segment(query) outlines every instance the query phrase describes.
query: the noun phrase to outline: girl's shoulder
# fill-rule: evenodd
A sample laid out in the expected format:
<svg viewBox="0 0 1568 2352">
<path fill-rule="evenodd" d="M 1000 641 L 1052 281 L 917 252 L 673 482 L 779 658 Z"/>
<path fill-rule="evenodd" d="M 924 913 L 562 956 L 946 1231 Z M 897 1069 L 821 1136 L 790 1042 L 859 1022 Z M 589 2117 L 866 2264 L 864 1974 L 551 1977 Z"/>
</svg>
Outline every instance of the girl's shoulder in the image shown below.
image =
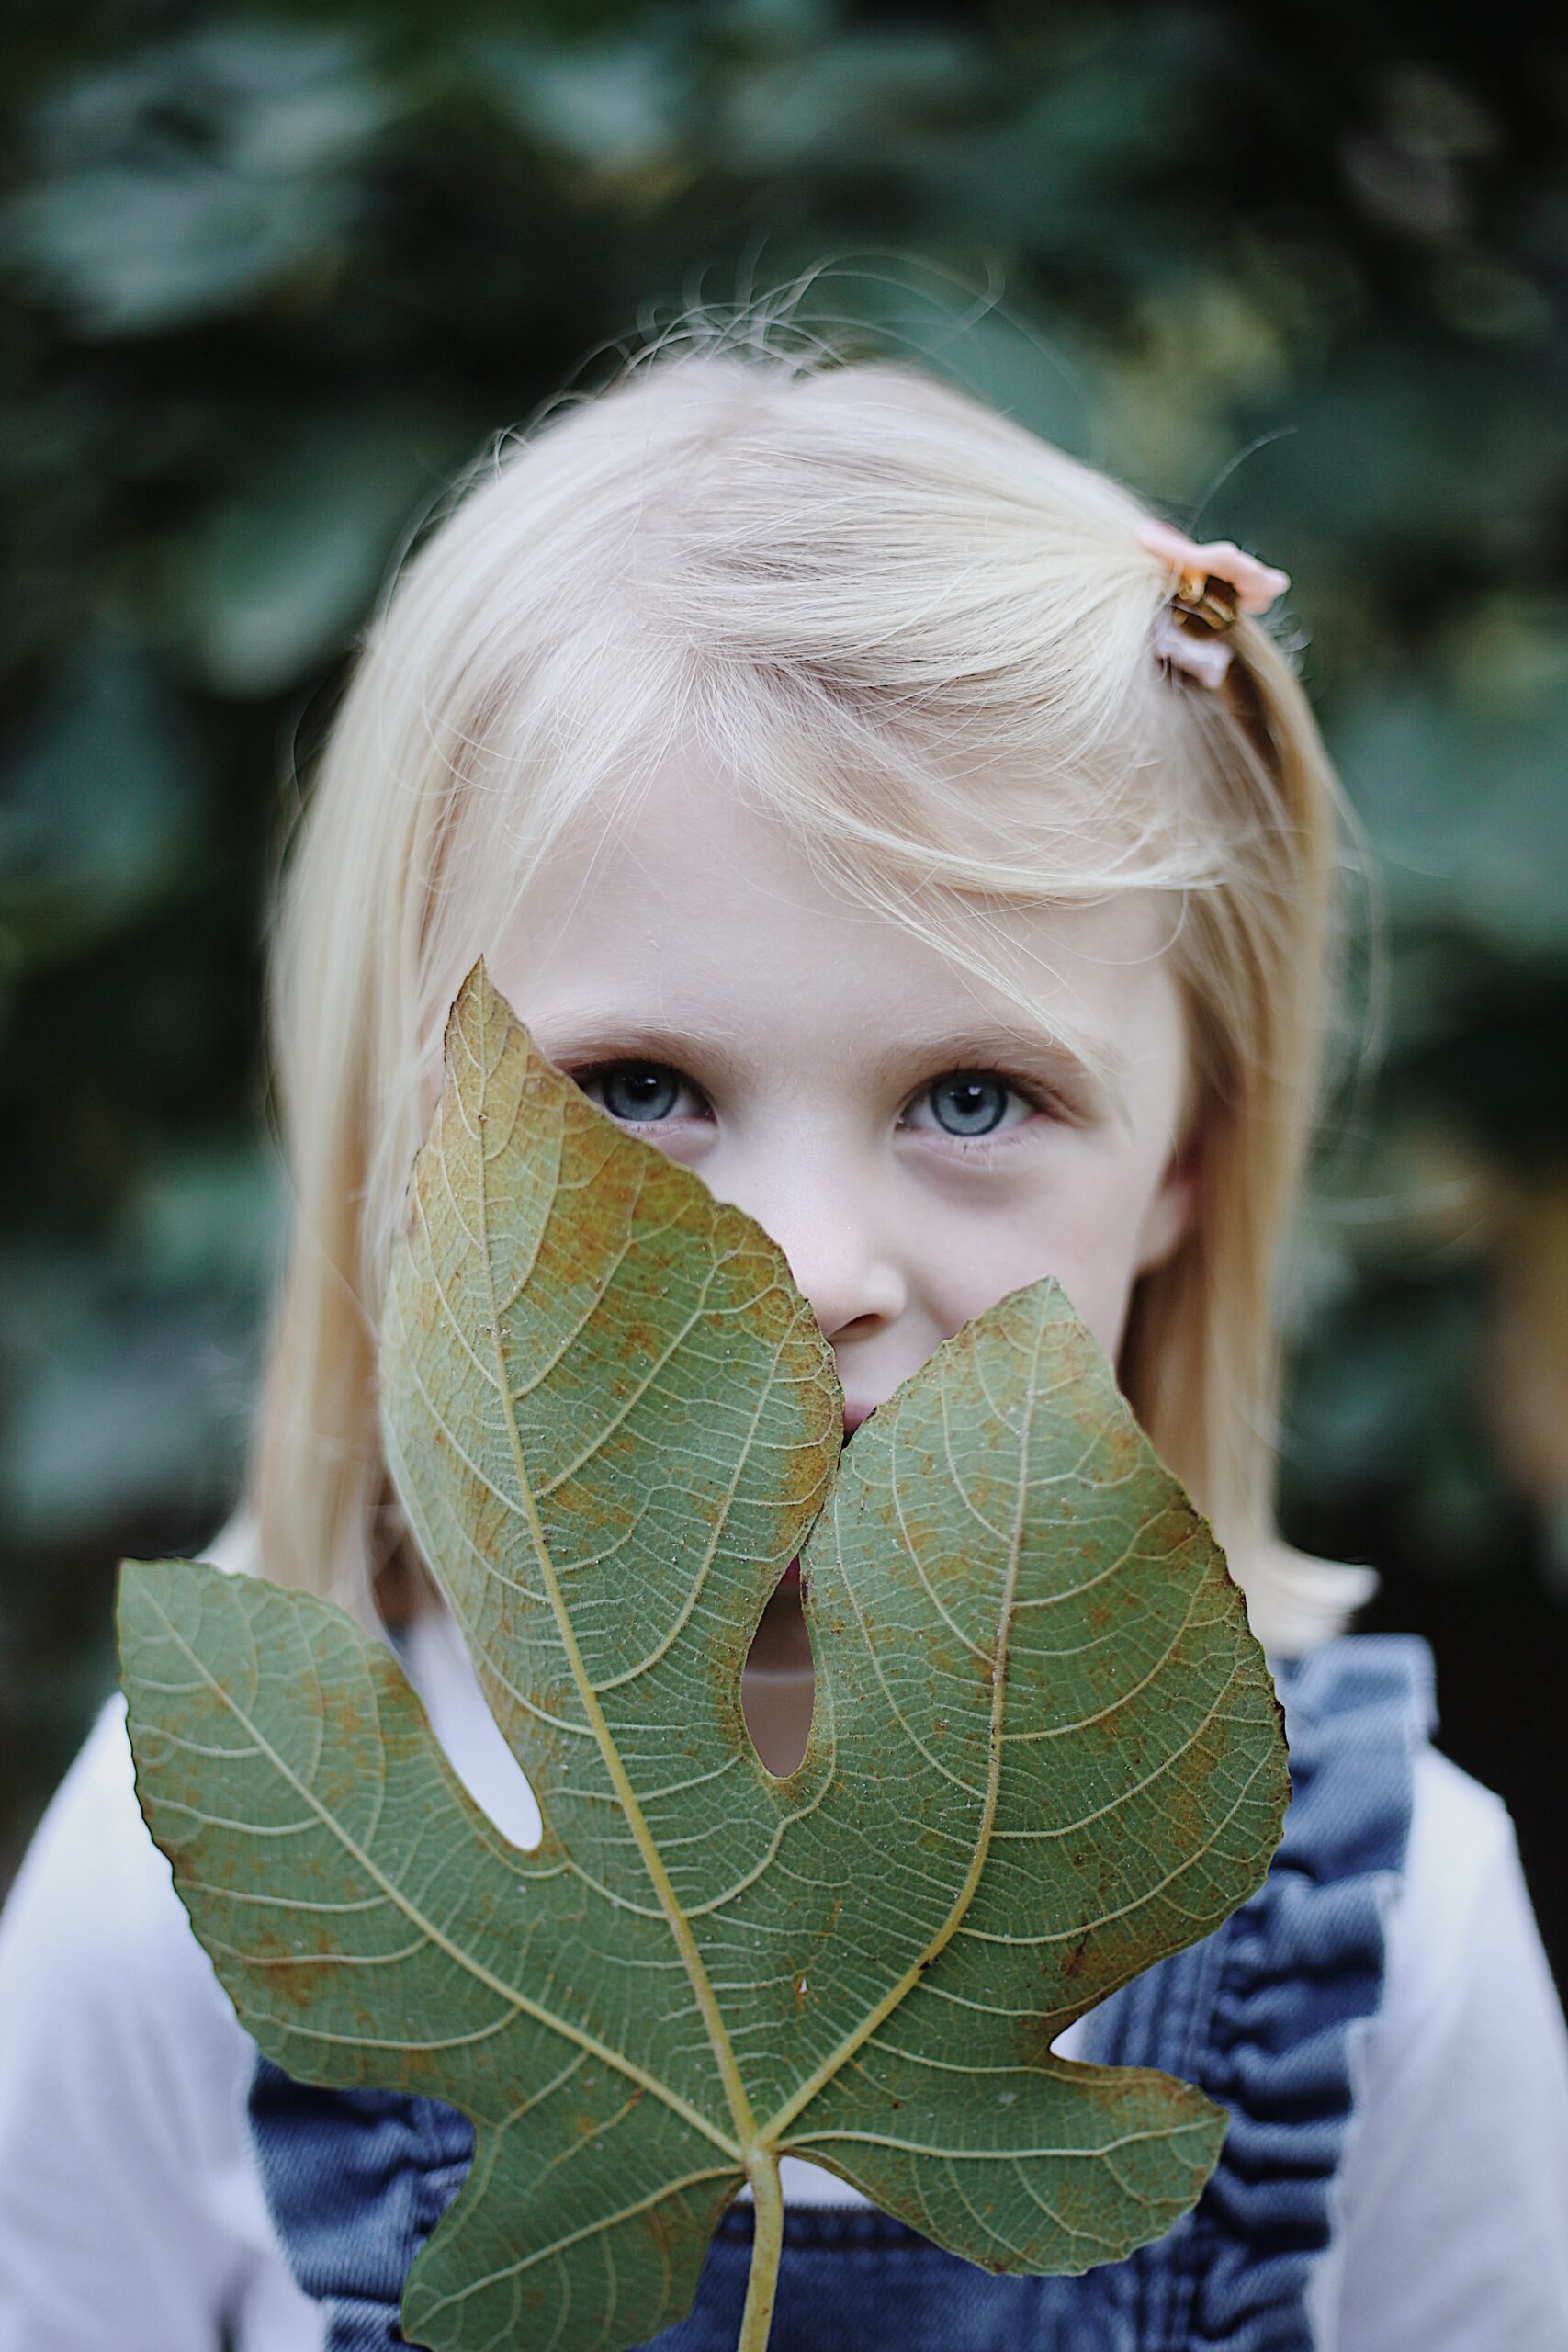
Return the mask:
<svg viewBox="0 0 1568 2352">
<path fill-rule="evenodd" d="M 1408 1938 L 1418 1947 L 1422 1975 L 1430 1985 L 1466 1964 L 1473 1948 L 1472 1928 L 1483 1902 L 1517 1879 L 1522 1893 L 1514 1823 L 1503 1800 L 1427 1741 L 1418 1747 L 1413 1760 L 1412 1815 L 1404 1878 L 1405 1920 L 1397 1930 L 1391 1922 L 1391 1937 Z"/>
<path fill-rule="evenodd" d="M 7 2185 L 0 2227 L 0 2344 L 47 2343 L 61 2352 L 89 2352 L 134 2315 L 137 2339 L 175 2351 L 215 2343 L 226 2322 L 247 2352 L 292 2352 L 319 2339 L 318 2316 L 294 2283 L 276 2237 L 246 2132 L 245 2106 L 255 2054 L 177 1897 L 170 1868 L 140 1814 L 123 1697 L 107 1700 L 38 1826 L 0 1917 L 0 2177 Z"/>
<path fill-rule="evenodd" d="M 0 1960 L 8 1971 L 39 1969 L 51 1980 L 109 2005 L 134 1998 L 145 2018 L 148 1998 L 159 2005 L 165 1995 L 186 2015 L 192 1999 L 219 2018 L 233 2015 L 174 1890 L 172 1871 L 146 1828 L 138 1803 L 123 1695 L 117 1691 L 105 1701 L 34 1834 L 0 1919 Z M 236 1520 L 222 1531 L 204 1556 L 238 1570 L 249 1567 L 243 1521 Z"/>
<path fill-rule="evenodd" d="M 0 1917 L 0 2143 L 4 2142 L 20 2082 L 52 2068 L 53 2091 L 66 2103 L 134 2074 L 139 2100 L 172 2099 L 197 2143 L 211 2150 L 226 2128 L 222 2114 L 251 2064 L 249 2042 L 176 1894 L 169 1862 L 152 1839 L 137 1801 L 124 1699 L 117 1693 L 106 1702 L 34 1834 Z"/>
<path fill-rule="evenodd" d="M 1398 1866 L 1372 1871 L 1383 1942 L 1381 1996 L 1347 2046 L 1355 2111 L 1329 2201 L 1334 2228 L 1308 2298 L 1317 2341 L 1347 2352 L 1447 2352 L 1479 2345 L 1556 2346 L 1568 2313 L 1568 2245 L 1560 2225 L 1568 2197 L 1568 2035 L 1524 1878 L 1512 1819 L 1504 1802 L 1438 1747 L 1430 1651 L 1413 1635 L 1349 1634 L 1308 1652 L 1282 1676 L 1289 1725 L 1293 1685 L 1309 1761 L 1336 1758 L 1340 1790 L 1320 1850 Z M 1403 1836 L 1399 1825 L 1400 1748 L 1405 1752 Z M 1369 1802 L 1357 1787 L 1369 1773 L 1374 1788 Z"/>
<path fill-rule="evenodd" d="M 254 2054 L 175 1892 L 171 1871 L 139 1813 L 123 1700 L 107 1701 L 35 1833 L 0 1919 L 0 2176 L 7 2185 L 0 2232 L 0 2343 L 44 2342 L 74 2352 L 108 2341 L 126 2312 L 135 2314 L 139 2342 L 158 2342 L 173 2352 L 213 2342 L 226 2314 L 253 2352 L 278 2352 L 314 2341 L 314 2317 L 282 2259 L 245 2135 L 244 2106 Z"/>
<path fill-rule="evenodd" d="M 19 1968 L 58 1986 L 89 1983 L 101 2001 L 143 1995 L 147 1981 L 199 1976 L 202 1958 L 173 1887 L 172 1873 L 146 1828 L 137 1803 L 124 1698 L 118 1692 L 106 1701 L 33 1835 L 0 1921 L 0 1957 L 12 1975 Z M 117 1965 L 106 1974 L 100 1962 L 110 1952 Z"/>
<path fill-rule="evenodd" d="M 1504 1800 L 1445 1755 L 1438 1744 L 1440 1715 L 1432 1653 L 1425 1640 L 1412 1634 L 1338 1634 L 1274 1665 L 1292 1749 L 1292 1819 L 1282 1852 L 1309 1843 L 1314 1864 L 1331 1863 L 1338 1874 L 1381 1870 L 1386 1880 L 1380 1899 L 1387 1928 L 1386 1977 L 1390 1994 L 1417 1993 L 1427 2002 L 1472 1968 L 1477 1912 L 1509 1888 L 1523 1895 L 1514 1825 Z"/>
<path fill-rule="evenodd" d="M 1380 1817 L 1387 1855 L 1399 1875 L 1398 1911 L 1422 1920 L 1429 1957 L 1449 1953 L 1480 1892 L 1517 1853 L 1512 1820 L 1502 1799 L 1444 1755 L 1438 1746 L 1440 1710 L 1433 1653 L 1417 1634 L 1340 1631 L 1348 1616 L 1372 1598 L 1380 1580 L 1365 1565 L 1318 1558 L 1277 1540 L 1258 1556 L 1260 1577 L 1292 1592 L 1303 1611 L 1319 1610 L 1320 1628 L 1284 1657 L 1270 1657 L 1292 1740 L 1293 1781 L 1299 1798 L 1303 1768 L 1333 1784 L 1333 1802 L 1321 1807 L 1325 1832 L 1343 1837 Z"/>
</svg>

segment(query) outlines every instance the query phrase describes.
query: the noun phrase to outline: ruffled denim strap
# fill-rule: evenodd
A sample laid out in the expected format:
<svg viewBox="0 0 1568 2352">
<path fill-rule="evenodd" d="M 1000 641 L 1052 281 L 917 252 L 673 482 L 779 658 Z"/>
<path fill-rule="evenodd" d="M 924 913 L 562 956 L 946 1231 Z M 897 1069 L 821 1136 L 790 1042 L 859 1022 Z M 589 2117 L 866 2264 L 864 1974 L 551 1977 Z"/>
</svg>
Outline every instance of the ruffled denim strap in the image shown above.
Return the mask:
<svg viewBox="0 0 1568 2352">
<path fill-rule="evenodd" d="M 1330 2239 L 1330 2192 L 1353 2113 L 1352 2039 L 1382 2003 L 1386 1914 L 1404 1866 L 1412 1808 L 1414 1758 L 1433 1723 L 1430 1653 L 1418 1639 L 1350 1635 L 1274 1669 L 1290 1735 L 1292 1794 L 1281 1843 L 1262 1890 L 1215 1933 L 1137 1978 L 1094 2012 L 1084 2055 L 1100 2063 L 1159 2066 L 1200 2086 L 1232 2112 L 1220 2163 L 1194 2213 L 1150 2247 L 1076 2278 L 991 2278 L 882 2214 L 792 2212 L 787 2222 L 773 2352 L 1313 2352 L 1305 2300 L 1313 2265 Z M 396 2323 L 402 2282 L 414 2256 L 461 2183 L 471 2158 L 471 2127 L 457 2111 L 424 2098 L 308 2089 L 262 2061 L 250 2102 L 259 2164 L 280 2233 L 300 2283 L 328 2307 L 327 2352 L 383 2352 L 403 2342 Z M 749 2257 L 750 2214 L 734 2208 L 719 2227 L 690 2314 L 657 2338 L 659 2352 L 722 2352 L 733 2342 Z"/>
<path fill-rule="evenodd" d="M 263 2057 L 253 2074 L 248 2114 L 272 2215 L 299 2285 L 324 2307 L 323 2352 L 387 2352 L 406 2343 L 397 2322 L 403 2286 L 411 2262 L 463 2183 L 472 2158 L 473 2127 L 462 2112 L 428 2098 L 376 2091 L 332 2090 L 299 2084 Z"/>
<path fill-rule="evenodd" d="M 1305 2299 L 1313 2265 L 1331 2235 L 1330 2191 L 1353 2117 L 1353 2038 L 1382 2005 L 1386 1917 L 1404 1864 L 1413 1802 L 1414 1758 L 1434 1725 L 1431 1652 L 1414 1636 L 1346 1636 L 1274 1671 L 1287 1722 L 1292 1792 L 1281 1842 L 1263 1888 L 1216 1933 L 1136 1979 L 1095 2013 L 1087 2054 L 1104 2064 L 1157 2065 L 1196 2084 L 1230 2109 L 1232 2120 L 1218 2165 L 1195 2211 L 1162 2240 L 1079 2282 L 1103 2299 L 1106 2343 L 1160 2352 L 1312 2352 Z"/>
</svg>

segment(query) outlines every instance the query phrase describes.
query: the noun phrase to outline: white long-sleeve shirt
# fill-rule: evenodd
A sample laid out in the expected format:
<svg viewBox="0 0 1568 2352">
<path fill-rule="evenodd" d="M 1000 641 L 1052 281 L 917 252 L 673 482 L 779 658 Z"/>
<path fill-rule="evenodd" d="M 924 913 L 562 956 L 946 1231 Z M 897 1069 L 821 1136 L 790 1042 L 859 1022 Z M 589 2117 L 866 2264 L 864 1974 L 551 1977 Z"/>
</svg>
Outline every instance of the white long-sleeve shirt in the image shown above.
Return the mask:
<svg viewBox="0 0 1568 2352">
<path fill-rule="evenodd" d="M 195 1936 L 136 1805 L 122 1701 L 105 1710 L 45 1816 L 0 1921 L 0 2352 L 217 2352 L 227 2333 L 235 2352 L 310 2352 L 322 2342 L 322 2312 L 296 2286 L 268 2215 L 244 2115 L 254 2052 Z M 1335 2188 L 1331 2245 L 1316 2265 L 1309 2300 L 1318 2352 L 1564 2352 L 1568 2345 L 1568 2046 L 1503 1804 L 1431 1748 L 1417 1756 L 1408 1867 L 1389 1923 L 1383 2005 L 1358 2042 L 1359 2109 Z M 416 1626 L 406 1664 L 457 1770 L 502 1829 L 531 1844 L 537 1818 L 528 1789 L 488 1713 L 451 1619 L 432 1616 Z M 786 2159 L 785 2197 L 855 2199 L 834 2177 Z"/>
</svg>

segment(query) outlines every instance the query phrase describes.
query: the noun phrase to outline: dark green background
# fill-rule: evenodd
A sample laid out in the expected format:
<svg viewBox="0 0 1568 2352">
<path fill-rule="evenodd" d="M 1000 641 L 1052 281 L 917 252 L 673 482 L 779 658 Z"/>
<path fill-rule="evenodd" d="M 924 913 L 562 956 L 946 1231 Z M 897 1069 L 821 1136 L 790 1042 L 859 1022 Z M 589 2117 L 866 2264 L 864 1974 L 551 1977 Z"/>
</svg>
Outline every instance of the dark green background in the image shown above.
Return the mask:
<svg viewBox="0 0 1568 2352">
<path fill-rule="evenodd" d="M 323 4 L 231 13 L 126 4 L 11 15 L 4 43 L 0 488 L 10 589 L 0 621 L 3 1303 L 0 1306 L 0 1883 L 111 1678 L 112 1566 L 122 1552 L 199 1547 L 231 1498 L 280 1216 L 257 1051 L 260 914 L 293 786 L 330 715 L 344 654 L 402 535 L 485 440 L 700 295 L 720 303 L 827 260 L 802 319 L 911 349 L 1201 527 L 1288 567 L 1308 685 L 1372 844 L 1384 955 L 1363 956 L 1337 1098 L 1292 1280 L 1284 1523 L 1295 1542 L 1384 1570 L 1372 1623 L 1423 1630 L 1437 1645 L 1447 1747 L 1510 1801 L 1559 1972 L 1568 1962 L 1568 1890 L 1556 1840 L 1568 1648 L 1568 39 L 1520 13 L 1216 5 L 889 9 L 836 0 L 729 0 L 705 6 Z"/>
</svg>

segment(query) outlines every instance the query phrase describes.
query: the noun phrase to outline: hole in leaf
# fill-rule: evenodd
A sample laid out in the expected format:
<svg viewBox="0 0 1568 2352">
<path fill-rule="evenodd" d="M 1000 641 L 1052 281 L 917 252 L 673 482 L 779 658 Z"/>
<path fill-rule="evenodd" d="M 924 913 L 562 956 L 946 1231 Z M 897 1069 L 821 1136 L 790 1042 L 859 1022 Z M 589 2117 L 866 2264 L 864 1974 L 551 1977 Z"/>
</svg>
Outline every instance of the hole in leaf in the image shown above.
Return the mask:
<svg viewBox="0 0 1568 2352">
<path fill-rule="evenodd" d="M 469 1795 L 511 1844 L 525 1851 L 535 1851 L 543 1840 L 543 1823 L 536 1797 L 490 1711 L 462 1636 L 450 1611 L 442 1606 L 420 1612 L 407 1636 L 405 1665 L 423 1701 L 434 1736 Z"/>
<path fill-rule="evenodd" d="M 741 1705 L 747 1729 L 761 1763 L 774 1777 L 788 1777 L 801 1763 L 809 1734 L 815 1681 L 810 1646 L 797 1586 L 786 1573 L 764 1607 L 750 1648 L 741 1680 Z"/>
</svg>

